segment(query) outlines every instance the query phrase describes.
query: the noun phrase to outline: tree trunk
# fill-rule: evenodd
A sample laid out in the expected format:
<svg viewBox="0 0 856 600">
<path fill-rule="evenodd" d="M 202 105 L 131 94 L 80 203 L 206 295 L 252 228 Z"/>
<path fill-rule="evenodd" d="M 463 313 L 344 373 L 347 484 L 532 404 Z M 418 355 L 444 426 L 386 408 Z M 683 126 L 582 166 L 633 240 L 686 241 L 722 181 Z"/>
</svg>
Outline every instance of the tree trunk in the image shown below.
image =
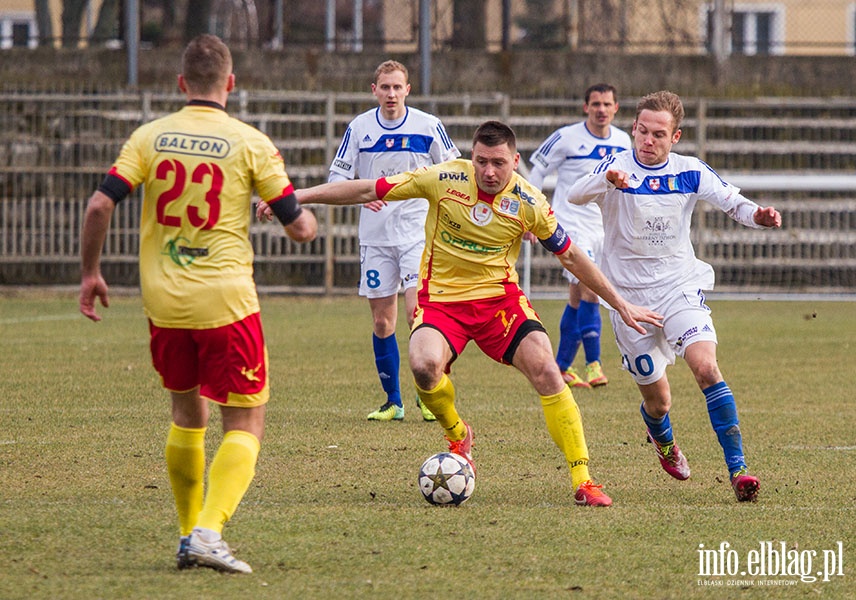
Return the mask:
<svg viewBox="0 0 856 600">
<path fill-rule="evenodd" d="M 35 0 L 35 7 L 36 19 L 39 36 L 39 46 L 51 46 L 53 43 L 53 35 L 51 13 L 49 0 Z"/>
<path fill-rule="evenodd" d="M 121 15 L 120 10 L 121 4 L 120 0 L 104 0 L 101 7 L 96 24 L 90 39 L 92 43 L 96 44 L 119 38 L 120 24 Z"/>
<path fill-rule="evenodd" d="M 88 0 L 63 0 L 62 5 L 62 14 L 61 18 L 62 26 L 62 46 L 66 48 L 73 48 L 77 46 L 82 36 L 81 29 L 83 14 L 88 4 Z"/>
<path fill-rule="evenodd" d="M 187 7 L 185 26 L 185 44 L 199 34 L 208 33 L 210 16 L 212 7 L 212 0 L 189 0 Z"/>
<path fill-rule="evenodd" d="M 454 0 L 453 11 L 453 31 L 451 43 L 453 48 L 470 49 L 486 49 L 486 0 Z"/>
</svg>

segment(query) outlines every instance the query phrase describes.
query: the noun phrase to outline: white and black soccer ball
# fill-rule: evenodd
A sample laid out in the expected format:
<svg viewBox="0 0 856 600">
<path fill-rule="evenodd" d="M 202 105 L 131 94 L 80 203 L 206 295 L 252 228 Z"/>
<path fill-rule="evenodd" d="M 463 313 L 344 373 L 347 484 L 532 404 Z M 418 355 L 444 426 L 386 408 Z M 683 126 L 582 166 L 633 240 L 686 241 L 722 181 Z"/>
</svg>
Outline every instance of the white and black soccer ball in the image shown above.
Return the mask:
<svg viewBox="0 0 856 600">
<path fill-rule="evenodd" d="M 425 499 L 430 503 L 436 505 L 459 505 L 466 501 L 473 493 L 475 486 L 475 474 L 469 463 L 462 456 L 448 452 L 442 452 L 431 456 L 423 462 L 419 472 L 419 487 Z"/>
</svg>

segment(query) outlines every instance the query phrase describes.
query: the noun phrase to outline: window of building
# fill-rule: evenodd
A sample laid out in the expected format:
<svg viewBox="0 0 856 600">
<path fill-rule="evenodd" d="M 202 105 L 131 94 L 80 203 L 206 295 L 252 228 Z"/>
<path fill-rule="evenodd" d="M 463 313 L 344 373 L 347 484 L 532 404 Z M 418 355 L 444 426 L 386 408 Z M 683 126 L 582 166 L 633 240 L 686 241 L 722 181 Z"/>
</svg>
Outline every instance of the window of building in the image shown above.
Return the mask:
<svg viewBox="0 0 856 600">
<path fill-rule="evenodd" d="M 784 25 L 785 11 L 783 6 L 776 4 L 741 4 L 735 3 L 729 12 L 730 22 L 727 18 L 725 23 L 726 39 L 729 53 L 747 55 L 775 55 L 784 54 L 786 41 L 784 37 Z M 706 35 L 706 46 L 709 52 L 712 48 L 713 22 L 712 4 L 708 3 L 705 13 Z"/>
<path fill-rule="evenodd" d="M 33 48 L 38 47 L 38 33 L 34 13 L 0 13 L 0 48 L 5 49 L 16 47 Z"/>
</svg>

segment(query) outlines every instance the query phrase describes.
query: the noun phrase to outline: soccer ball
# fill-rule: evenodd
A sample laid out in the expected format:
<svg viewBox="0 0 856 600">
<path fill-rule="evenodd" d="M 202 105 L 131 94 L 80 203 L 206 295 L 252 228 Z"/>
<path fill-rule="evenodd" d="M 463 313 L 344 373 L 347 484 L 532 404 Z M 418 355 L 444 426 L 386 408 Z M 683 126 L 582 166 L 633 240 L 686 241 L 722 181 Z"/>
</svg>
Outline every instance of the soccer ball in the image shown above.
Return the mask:
<svg viewBox="0 0 856 600">
<path fill-rule="evenodd" d="M 475 475 L 473 469 L 464 458 L 456 454 L 448 452 L 442 452 L 429 457 L 422 465 L 419 472 L 419 487 L 425 499 L 430 503 L 436 505 L 459 505 L 466 501 L 473 493 L 475 485 Z"/>
</svg>

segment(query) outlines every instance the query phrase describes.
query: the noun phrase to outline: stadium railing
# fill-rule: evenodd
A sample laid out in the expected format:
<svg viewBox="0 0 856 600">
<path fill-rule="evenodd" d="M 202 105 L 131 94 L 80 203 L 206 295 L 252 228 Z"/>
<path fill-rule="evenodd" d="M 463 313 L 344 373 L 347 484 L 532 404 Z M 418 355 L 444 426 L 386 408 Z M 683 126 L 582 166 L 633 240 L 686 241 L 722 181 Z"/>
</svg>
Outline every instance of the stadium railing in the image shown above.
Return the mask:
<svg viewBox="0 0 856 600">
<path fill-rule="evenodd" d="M 776 205 L 784 214 L 784 227 L 777 231 L 755 231 L 738 226 L 719 212 L 702 207 L 695 216 L 694 239 L 698 254 L 716 267 L 720 289 L 742 290 L 855 292 L 856 288 L 856 187 L 851 176 L 856 162 L 856 99 L 756 99 L 752 101 L 689 99 L 679 152 L 699 155 L 759 203 Z M 129 135 L 139 124 L 180 108 L 184 101 L 180 94 L 148 91 L 136 93 L 0 93 L 0 285 L 76 283 L 80 226 L 85 203 Z M 372 95 L 241 90 L 230 100 L 229 111 L 270 135 L 282 152 L 296 187 L 322 183 L 345 127 L 354 115 L 375 105 Z M 256 254 L 256 276 L 260 286 L 273 291 L 327 293 L 352 292 L 359 275 L 358 209 L 351 207 L 316 207 L 321 227 L 319 238 L 310 244 L 293 244 L 275 226 L 254 224 L 250 234 Z M 466 157 L 474 128 L 485 119 L 502 119 L 516 128 L 524 168 L 530 154 L 555 128 L 581 119 L 581 99 L 520 99 L 501 94 L 469 94 L 410 98 L 408 103 L 439 115 Z M 120 204 L 104 250 L 105 270 L 112 281 L 135 286 L 139 220 L 139 194 Z M 560 291 L 564 286 L 557 261 L 533 248 L 526 282 L 536 292 Z M 616 124 L 628 130 L 633 116 L 624 108 Z"/>
</svg>

